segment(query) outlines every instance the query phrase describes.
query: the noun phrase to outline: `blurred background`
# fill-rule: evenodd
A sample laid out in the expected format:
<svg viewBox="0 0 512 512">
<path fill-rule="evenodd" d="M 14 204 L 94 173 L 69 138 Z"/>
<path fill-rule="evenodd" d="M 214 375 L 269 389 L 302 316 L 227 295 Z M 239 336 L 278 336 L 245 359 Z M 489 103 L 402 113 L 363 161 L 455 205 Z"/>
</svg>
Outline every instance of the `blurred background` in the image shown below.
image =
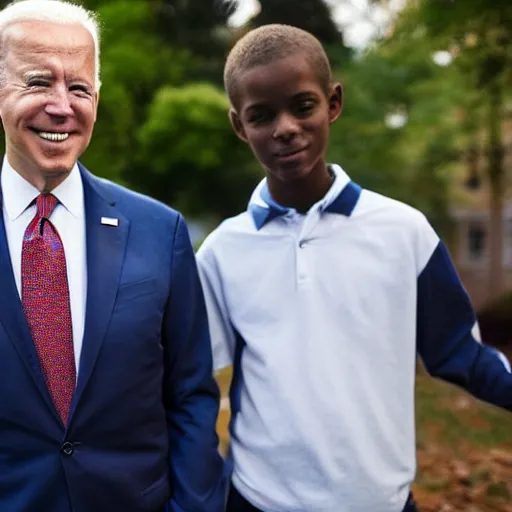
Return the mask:
<svg viewBox="0 0 512 512">
<path fill-rule="evenodd" d="M 233 136 L 227 117 L 228 103 L 221 86 L 224 58 L 236 40 L 252 27 L 275 22 L 291 24 L 312 32 L 326 46 L 336 78 L 345 85 L 344 114 L 332 129 L 329 159 L 340 164 L 358 184 L 411 204 L 423 211 L 448 245 L 464 283 L 478 311 L 483 340 L 512 355 L 512 2 L 505 0 L 86 0 L 79 2 L 98 13 L 102 26 L 102 85 L 98 119 L 92 143 L 81 161 L 95 173 L 150 195 L 183 211 L 196 244 L 220 221 L 245 209 L 250 193 L 263 174 L 247 148 Z M 455 388 L 429 379 L 420 367 L 418 374 L 417 401 L 419 470 L 415 493 L 423 511 L 512 512 L 512 416 L 477 402 Z M 218 427 L 224 447 L 227 442 L 228 405 L 224 398 Z M 218 376 L 224 395 L 229 384 L 229 371 Z"/>
</svg>

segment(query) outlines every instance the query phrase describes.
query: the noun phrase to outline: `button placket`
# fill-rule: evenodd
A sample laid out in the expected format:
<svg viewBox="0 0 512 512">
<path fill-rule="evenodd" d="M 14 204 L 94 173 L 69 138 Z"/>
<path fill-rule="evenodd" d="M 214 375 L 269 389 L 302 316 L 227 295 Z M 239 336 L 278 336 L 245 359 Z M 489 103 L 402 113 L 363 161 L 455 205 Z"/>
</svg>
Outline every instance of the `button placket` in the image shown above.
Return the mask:
<svg viewBox="0 0 512 512">
<path fill-rule="evenodd" d="M 321 214 L 319 206 L 316 206 L 309 211 L 306 216 L 300 232 L 297 244 L 297 282 L 302 283 L 309 280 L 310 276 L 309 262 L 308 259 L 310 256 L 308 249 L 310 243 L 312 239 L 312 234 L 320 219 Z"/>
<path fill-rule="evenodd" d="M 297 278 L 297 282 L 301 283 L 308 280 L 309 275 L 308 268 L 308 253 L 307 248 L 308 244 L 308 240 L 300 237 L 296 245 L 296 260 Z"/>
<path fill-rule="evenodd" d="M 320 219 L 321 213 L 319 205 L 312 208 L 306 215 L 299 236 L 299 240 L 298 244 L 300 248 L 304 248 L 312 238 L 312 233 L 317 225 Z"/>
</svg>

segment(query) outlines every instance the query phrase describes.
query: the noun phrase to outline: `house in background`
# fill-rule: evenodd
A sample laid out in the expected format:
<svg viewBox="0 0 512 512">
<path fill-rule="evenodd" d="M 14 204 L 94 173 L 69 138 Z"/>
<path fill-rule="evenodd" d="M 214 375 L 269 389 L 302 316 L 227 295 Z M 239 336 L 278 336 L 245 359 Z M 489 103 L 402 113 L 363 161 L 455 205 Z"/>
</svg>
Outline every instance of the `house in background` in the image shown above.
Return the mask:
<svg viewBox="0 0 512 512">
<path fill-rule="evenodd" d="M 454 224 L 452 235 L 449 243 L 452 256 L 463 283 L 471 298 L 476 309 L 479 310 L 498 295 L 489 285 L 489 213 L 486 207 L 473 205 L 452 209 L 452 217 Z M 512 289 L 512 200 L 505 204 L 503 215 L 503 282 L 502 293 Z"/>
<path fill-rule="evenodd" d="M 476 143 L 481 150 L 467 155 L 459 164 L 453 176 L 452 208 L 450 214 L 452 222 L 452 229 L 448 244 L 457 269 L 477 311 L 506 293 L 512 291 L 512 102 L 508 107 L 509 114 L 502 124 L 503 163 L 505 178 L 503 186 L 503 205 L 502 220 L 503 224 L 502 243 L 502 267 L 498 272 L 499 279 L 493 279 L 495 284 L 491 286 L 490 235 L 490 205 L 491 191 L 487 178 L 487 170 L 488 160 L 484 153 L 488 143 L 483 133 Z"/>
</svg>

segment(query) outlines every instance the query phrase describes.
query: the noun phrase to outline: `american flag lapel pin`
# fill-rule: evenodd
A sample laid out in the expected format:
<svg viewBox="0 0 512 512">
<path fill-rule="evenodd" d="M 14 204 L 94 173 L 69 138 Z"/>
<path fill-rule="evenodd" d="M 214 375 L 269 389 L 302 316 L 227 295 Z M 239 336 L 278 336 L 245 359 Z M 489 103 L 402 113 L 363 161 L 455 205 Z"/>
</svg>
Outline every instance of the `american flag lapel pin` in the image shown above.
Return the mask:
<svg viewBox="0 0 512 512">
<path fill-rule="evenodd" d="M 119 224 L 119 219 L 115 218 L 106 217 L 102 217 L 101 220 L 101 224 L 110 226 L 117 227 Z"/>
</svg>

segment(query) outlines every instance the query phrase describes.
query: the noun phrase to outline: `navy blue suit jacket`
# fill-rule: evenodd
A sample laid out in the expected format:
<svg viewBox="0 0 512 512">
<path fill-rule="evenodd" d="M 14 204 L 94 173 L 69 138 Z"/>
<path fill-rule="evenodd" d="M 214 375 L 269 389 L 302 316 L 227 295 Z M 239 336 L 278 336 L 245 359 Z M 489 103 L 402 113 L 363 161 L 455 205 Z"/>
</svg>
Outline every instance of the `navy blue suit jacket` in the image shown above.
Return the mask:
<svg viewBox="0 0 512 512">
<path fill-rule="evenodd" d="M 215 426 L 218 410 L 218 389 L 212 376 L 211 352 L 206 315 L 194 257 L 185 223 L 179 213 L 155 201 L 93 176 L 80 165 L 84 187 L 88 278 L 85 329 L 76 390 L 68 424 L 63 426 L 50 398 L 22 309 L 12 270 L 2 215 L 0 224 L 0 512 L 158 512 L 165 510 L 176 512 L 222 512 L 224 500 L 223 462 L 218 453 Z M 118 218 L 118 227 L 101 224 L 101 217 Z"/>
</svg>

